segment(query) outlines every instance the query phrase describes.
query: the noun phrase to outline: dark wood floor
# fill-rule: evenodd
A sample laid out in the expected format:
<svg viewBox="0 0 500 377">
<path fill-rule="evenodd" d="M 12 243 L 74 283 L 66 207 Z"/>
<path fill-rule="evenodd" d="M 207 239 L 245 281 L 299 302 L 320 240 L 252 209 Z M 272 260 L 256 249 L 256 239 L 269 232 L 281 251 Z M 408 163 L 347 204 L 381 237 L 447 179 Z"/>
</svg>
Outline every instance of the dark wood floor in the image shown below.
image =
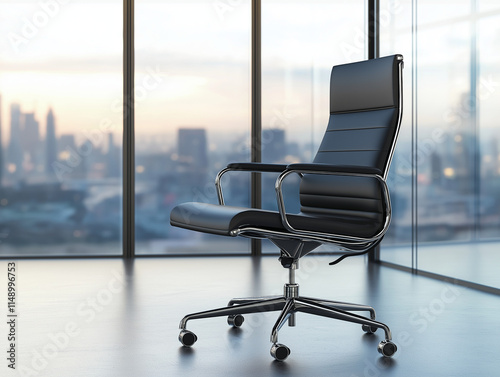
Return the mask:
<svg viewBox="0 0 500 377">
<path fill-rule="evenodd" d="M 287 275 L 274 256 L 257 261 L 247 257 L 211 258 L 139 259 L 129 265 L 119 259 L 67 260 L 18 260 L 18 330 L 17 371 L 8 370 L 5 357 L 1 357 L 0 375 L 125 377 L 150 376 L 342 376 L 350 377 L 403 376 L 497 376 L 500 370 L 499 339 L 500 297 L 483 293 L 376 265 L 367 265 L 363 258 L 347 260 L 332 268 L 327 265 L 329 258 L 309 256 L 304 259 L 298 275 L 302 295 L 369 304 L 376 308 L 378 319 L 390 325 L 399 350 L 393 359 L 380 358 L 376 348 L 383 334 L 364 335 L 361 326 L 298 313 L 296 328 L 282 327 L 279 341 L 291 348 L 293 354 L 283 363 L 273 361 L 270 352 L 269 334 L 276 318 L 276 313 L 248 315 L 242 328 L 236 331 L 229 328 L 224 318 L 191 321 L 188 327 L 198 335 L 198 341 L 192 349 L 184 349 L 177 340 L 179 320 L 187 313 L 225 305 L 230 297 L 281 294 Z M 7 261 L 0 261 L 0 313 L 6 313 Z M 0 339 L 2 350 L 7 348 L 7 316 L 3 314 Z"/>
</svg>

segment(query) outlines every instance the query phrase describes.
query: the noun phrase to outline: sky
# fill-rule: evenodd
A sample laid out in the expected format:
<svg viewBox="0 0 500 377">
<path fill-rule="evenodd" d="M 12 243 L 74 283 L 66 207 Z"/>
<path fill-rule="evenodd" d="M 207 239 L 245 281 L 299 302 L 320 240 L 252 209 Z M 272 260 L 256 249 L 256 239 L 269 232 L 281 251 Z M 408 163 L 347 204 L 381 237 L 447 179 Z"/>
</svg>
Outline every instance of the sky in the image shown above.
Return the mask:
<svg viewBox="0 0 500 377">
<path fill-rule="evenodd" d="M 250 125 L 250 1 L 136 1 L 135 47 L 136 71 L 136 134 L 174 134 L 178 127 L 204 127 L 219 134 L 248 133 Z M 114 133 L 121 134 L 122 66 L 122 0 L 91 1 L 61 0 L 27 1 L 0 0 L 0 94 L 2 98 L 3 140 L 8 139 L 9 105 L 14 102 L 20 103 L 23 111 L 34 111 L 44 131 L 47 111 L 52 106 L 56 117 L 57 133 L 77 133 L 81 136 L 105 122 L 112 122 Z M 328 115 L 328 79 L 331 65 L 365 59 L 365 0 L 338 1 L 265 1 L 262 8 L 263 127 L 282 127 L 298 141 L 322 135 Z M 461 94 L 469 90 L 469 30 L 463 16 L 470 11 L 470 2 L 464 0 L 449 8 L 448 2 L 419 1 L 420 30 L 419 35 L 419 107 L 426 110 L 419 115 L 422 124 L 441 124 L 447 112 L 460 106 Z M 384 54 L 401 53 L 406 57 L 405 82 L 411 83 L 412 44 L 411 31 L 411 8 L 408 1 L 395 2 L 392 9 L 389 1 L 382 1 L 382 35 L 397 32 L 398 39 L 385 45 Z M 480 23 L 482 73 L 487 80 L 500 82 L 495 66 L 500 62 L 500 50 L 492 48 L 500 43 L 498 16 L 493 16 Z M 500 91 L 494 89 L 482 103 L 485 126 L 495 118 Z M 481 0 L 480 10 L 498 15 L 498 4 Z M 444 17 L 458 21 L 440 26 Z M 436 56 L 450 64 L 435 63 Z M 412 97 L 406 85 L 405 97 Z"/>
<path fill-rule="evenodd" d="M 242 1 L 229 8 L 217 8 L 215 1 L 169 3 L 136 1 L 136 123 L 138 132 L 166 132 L 180 126 L 204 126 L 213 130 L 225 131 L 239 129 L 244 133 L 248 130 L 250 118 L 250 2 Z M 49 107 L 53 107 L 57 120 L 58 134 L 94 126 L 108 118 L 119 124 L 121 117 L 120 101 L 122 90 L 122 24 L 121 1 L 90 2 L 73 1 L 53 7 L 50 12 L 42 8 L 38 1 L 26 2 L 0 1 L 0 92 L 3 101 L 4 125 L 8 123 L 8 105 L 13 102 L 21 103 L 23 111 L 35 111 L 39 121 L 44 119 Z M 333 6 L 320 1 L 320 7 L 312 7 L 307 4 L 289 4 L 283 13 L 283 2 L 263 6 L 263 36 L 263 63 L 266 79 L 264 86 L 269 118 L 263 122 L 275 124 L 276 113 L 286 113 L 288 107 L 311 107 L 311 99 L 303 99 L 311 94 L 311 68 L 327 76 L 333 61 L 343 59 L 338 43 L 330 43 L 339 38 L 329 31 L 354 25 L 352 20 L 339 19 L 332 25 L 332 13 L 324 12 Z M 357 24 L 363 26 L 364 2 L 358 0 L 356 5 L 344 5 L 338 0 L 334 9 L 340 13 L 358 7 Z M 311 122 L 311 110 L 294 111 L 295 122 Z M 35 25 L 33 35 L 27 35 L 28 25 Z M 363 58 L 364 51 L 359 47 L 358 58 Z M 292 95 L 290 90 L 296 90 L 298 95 Z"/>
</svg>

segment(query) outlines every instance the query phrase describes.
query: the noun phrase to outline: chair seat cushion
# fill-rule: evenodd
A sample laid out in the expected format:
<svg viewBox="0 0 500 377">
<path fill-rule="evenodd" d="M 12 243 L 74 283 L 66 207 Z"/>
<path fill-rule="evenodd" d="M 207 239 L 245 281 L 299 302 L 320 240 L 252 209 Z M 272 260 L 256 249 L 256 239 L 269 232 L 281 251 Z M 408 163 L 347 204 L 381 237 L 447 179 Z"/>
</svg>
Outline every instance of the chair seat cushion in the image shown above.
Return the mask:
<svg viewBox="0 0 500 377">
<path fill-rule="evenodd" d="M 171 211 L 170 222 L 174 226 L 207 233 L 229 236 L 231 230 L 249 227 L 286 232 L 282 224 L 279 212 L 266 210 L 241 207 L 219 205 L 195 202 L 187 202 L 177 206 Z M 330 216 L 312 215 L 301 213 L 288 215 L 288 220 L 293 227 L 297 229 L 362 237 L 372 237 L 383 228 L 383 219 L 370 213 L 360 212 L 359 216 L 346 215 Z"/>
</svg>

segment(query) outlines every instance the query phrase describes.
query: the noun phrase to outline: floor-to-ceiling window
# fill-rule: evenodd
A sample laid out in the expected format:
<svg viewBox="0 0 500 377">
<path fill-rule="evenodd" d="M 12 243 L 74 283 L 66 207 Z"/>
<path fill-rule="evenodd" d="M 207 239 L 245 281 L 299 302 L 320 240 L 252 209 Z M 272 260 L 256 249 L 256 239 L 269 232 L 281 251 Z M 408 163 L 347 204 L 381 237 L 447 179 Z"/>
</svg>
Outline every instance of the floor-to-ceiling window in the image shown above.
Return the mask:
<svg viewBox="0 0 500 377">
<path fill-rule="evenodd" d="M 188 231 L 170 226 L 169 221 L 170 210 L 178 203 L 189 201 L 217 203 L 214 181 L 217 172 L 231 162 L 250 161 L 250 103 L 251 11 L 250 2 L 220 2 L 209 0 L 185 1 L 160 1 L 135 0 L 135 57 L 136 61 L 135 106 L 136 153 L 135 157 L 136 215 L 136 254 L 249 253 L 249 241 L 239 238 L 227 238 Z M 248 173 L 232 172 L 223 177 L 224 197 L 228 205 L 249 206 L 250 177 Z"/>
<path fill-rule="evenodd" d="M 70 1 L 5 1 L 0 3 L 0 97 L 0 256 L 91 255 L 118 255 L 122 253 L 122 181 L 121 177 L 123 2 L 115 0 L 98 2 Z M 392 224 L 382 246 L 381 259 L 396 264 L 499 288 L 500 282 L 495 270 L 500 224 L 499 84 L 500 80 L 500 4 L 492 0 L 431 1 L 427 0 L 383 0 L 379 1 L 380 56 L 399 53 L 405 56 L 403 125 L 389 179 L 394 212 Z M 126 105 L 135 107 L 135 237 L 137 254 L 249 253 L 249 244 L 244 240 L 208 236 L 169 227 L 169 211 L 176 203 L 193 200 L 217 203 L 213 181 L 216 172 L 230 161 L 250 161 L 251 63 L 251 1 L 157 1 L 135 0 L 135 101 Z M 328 116 L 328 77 L 332 65 L 367 58 L 367 1 L 262 1 L 262 160 L 266 162 L 310 161 L 321 138 Z M 225 196 L 228 204 L 248 205 L 250 180 L 246 172 L 226 175 Z M 263 175 L 263 208 L 274 208 L 273 176 Z M 292 178 L 286 192 L 292 199 L 296 192 Z M 264 251 L 275 252 L 276 248 L 266 245 Z"/>
<path fill-rule="evenodd" d="M 396 175 L 395 210 L 406 214 L 393 220 L 394 230 L 409 227 L 414 237 L 403 237 L 400 243 L 411 246 L 407 248 L 386 247 L 382 252 L 382 259 L 426 271 L 489 286 L 500 287 L 500 278 L 493 267 L 499 259 L 497 251 L 500 232 L 500 180 L 498 142 L 500 135 L 498 102 L 499 104 L 500 58 L 497 47 L 500 40 L 500 5 L 492 1 L 461 0 L 453 2 L 415 1 L 381 1 L 381 6 L 393 10 L 397 18 L 383 26 L 381 49 L 389 54 L 406 47 L 411 54 L 411 80 L 406 80 L 406 85 L 411 85 L 411 99 L 405 97 L 405 112 L 412 112 L 404 126 L 412 128 L 411 139 L 398 148 L 406 147 L 410 158 L 411 183 L 407 185 Z M 395 164 L 406 163 L 406 157 L 397 154 Z M 399 181 L 408 188 L 399 196 Z M 409 258 L 409 249 L 413 249 L 413 258 Z"/>
<path fill-rule="evenodd" d="M 121 254 L 121 201 L 122 67 L 122 1 L 108 0 L 100 2 L 74 1 L 6 1 L 0 1 L 0 171 L 0 256 L 38 256 L 106 255 Z"/>
<path fill-rule="evenodd" d="M 415 177 L 413 169 L 413 157 L 414 153 L 413 136 L 414 132 L 412 107 L 413 95 L 413 60 L 412 37 L 412 10 L 411 1 L 381 1 L 380 6 L 380 55 L 383 56 L 396 53 L 402 54 L 404 58 L 403 81 L 403 116 L 398 141 L 388 177 L 393 212 L 391 225 L 382 243 L 383 257 L 387 256 L 389 249 L 391 254 L 390 261 L 408 267 L 412 267 L 412 241 L 414 233 L 413 225 L 414 221 L 414 202 L 413 198 Z"/>
<path fill-rule="evenodd" d="M 362 0 L 349 2 L 341 1 L 275 1 L 262 1 L 262 162 L 274 163 L 310 162 L 314 157 L 327 125 L 329 114 L 329 86 L 331 69 L 333 65 L 366 59 L 366 1 Z M 268 209 L 277 209 L 274 185 L 276 174 L 265 174 L 262 180 L 262 207 Z M 287 212 L 299 212 L 297 184 L 298 176 L 290 176 L 284 186 Z M 270 243 L 264 243 L 265 252 L 278 252 L 277 248 Z M 331 250 L 331 246 L 324 249 Z"/>
</svg>

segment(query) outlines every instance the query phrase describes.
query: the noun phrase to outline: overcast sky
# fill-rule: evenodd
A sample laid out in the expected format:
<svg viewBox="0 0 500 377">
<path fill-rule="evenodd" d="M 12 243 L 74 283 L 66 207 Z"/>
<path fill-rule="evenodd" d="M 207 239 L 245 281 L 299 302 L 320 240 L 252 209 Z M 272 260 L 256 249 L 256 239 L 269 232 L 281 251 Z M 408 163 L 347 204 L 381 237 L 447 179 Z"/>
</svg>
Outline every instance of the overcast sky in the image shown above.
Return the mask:
<svg viewBox="0 0 500 377">
<path fill-rule="evenodd" d="M 136 129 L 138 134 L 174 133 L 179 126 L 194 126 L 220 132 L 248 132 L 250 118 L 250 1 L 233 1 L 231 6 L 221 7 L 225 2 L 209 0 L 173 2 L 136 0 Z M 44 133 L 47 108 L 52 107 L 56 116 L 58 134 L 97 128 L 102 121 L 113 121 L 116 133 L 121 133 L 122 61 L 122 0 L 94 1 L 0 1 L 0 94 L 2 98 L 3 138 L 8 139 L 9 105 L 18 102 L 24 111 L 34 111 Z M 365 0 L 348 1 L 264 1 L 262 9 L 263 127 L 283 127 L 299 139 L 316 127 L 320 135 L 327 122 L 328 76 L 332 65 L 365 58 Z M 419 117 L 422 122 L 442 122 L 444 112 L 459 106 L 459 98 L 470 88 L 470 30 L 467 18 L 471 3 L 467 0 L 450 7 L 448 2 L 419 1 L 419 20 L 423 25 L 418 35 L 419 53 L 419 105 L 427 110 Z M 389 1 L 382 1 L 382 33 L 399 35 L 395 41 L 383 40 L 383 54 L 402 53 L 406 59 L 405 79 L 411 83 L 411 10 L 406 1 L 395 2 L 397 8 L 389 8 Z M 500 36 L 498 17 L 493 16 L 480 23 L 482 73 L 498 77 L 498 72 L 489 68 L 500 59 L 499 50 Z M 482 103 L 488 114 L 494 112 L 500 97 L 497 89 Z M 498 4 L 481 2 L 481 11 L 498 13 Z M 441 27 L 444 18 L 456 20 Z M 485 117 L 485 122 L 494 118 L 492 114 Z"/>
</svg>

